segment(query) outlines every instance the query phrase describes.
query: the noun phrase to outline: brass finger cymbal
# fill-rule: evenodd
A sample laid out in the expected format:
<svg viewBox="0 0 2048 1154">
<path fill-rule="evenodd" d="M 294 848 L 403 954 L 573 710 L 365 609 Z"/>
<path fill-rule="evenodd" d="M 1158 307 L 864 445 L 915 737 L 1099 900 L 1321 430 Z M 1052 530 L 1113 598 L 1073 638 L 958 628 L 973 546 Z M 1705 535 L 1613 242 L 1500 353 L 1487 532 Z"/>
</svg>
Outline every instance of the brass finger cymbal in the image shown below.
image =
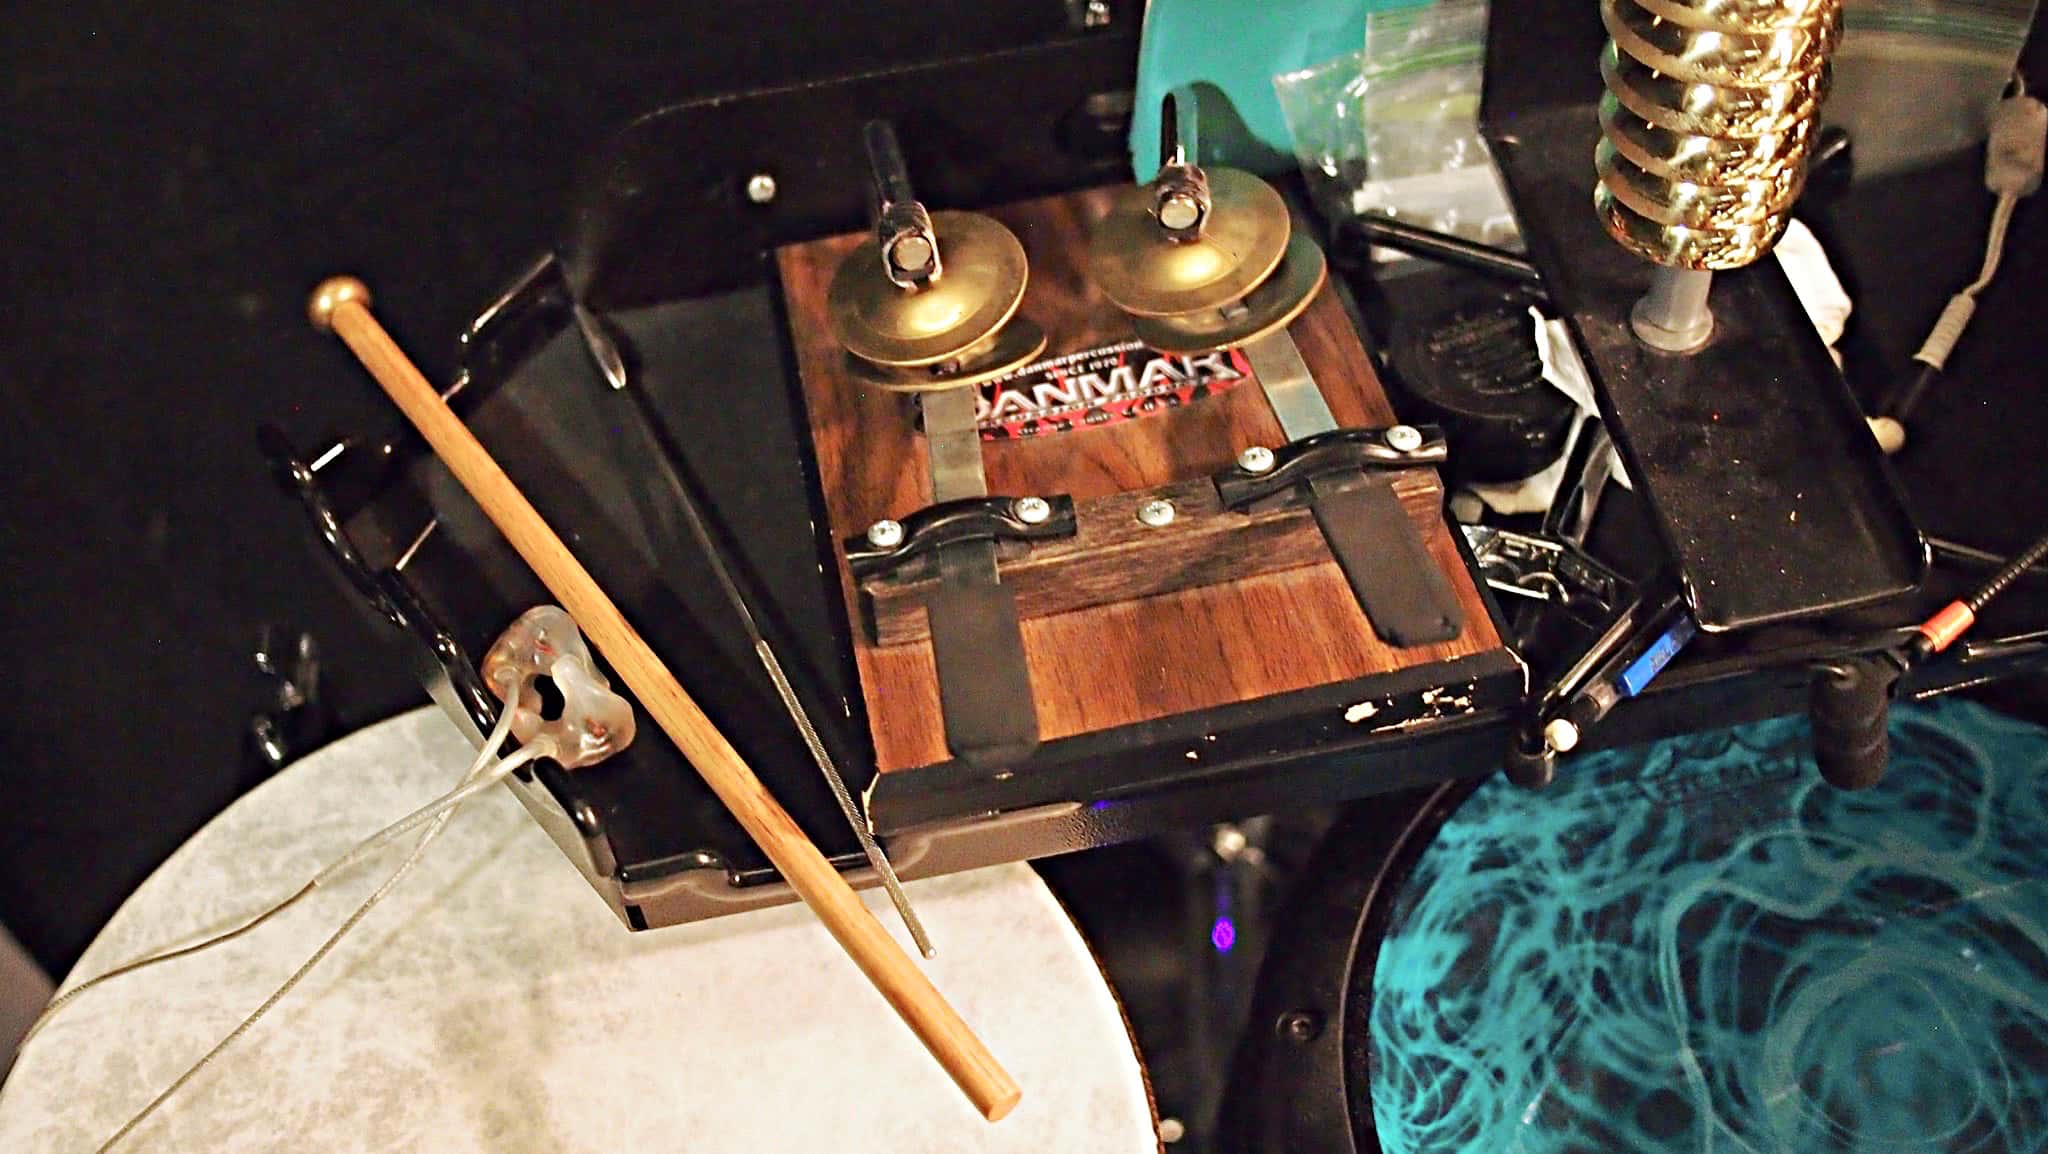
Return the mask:
<svg viewBox="0 0 2048 1154">
<path fill-rule="evenodd" d="M 901 392 L 933 392 L 979 384 L 1015 372 L 1041 356 L 1049 341 L 1040 325 L 1018 316 L 977 345 L 950 359 L 921 366 L 894 366 L 878 364 L 848 355 L 848 374 L 855 382 L 890 391 Z"/>
<path fill-rule="evenodd" d="M 1240 170 L 1219 168 L 1206 171 L 1211 208 L 1197 240 L 1172 240 L 1156 216 L 1156 195 L 1151 185 L 1120 189 L 1108 214 L 1095 226 L 1089 256 L 1090 276 L 1115 305 L 1136 317 L 1173 316 L 1218 308 L 1245 295 L 1272 274 L 1288 248 L 1292 223 L 1283 197 L 1262 179 Z"/>
<path fill-rule="evenodd" d="M 1023 296 L 1029 271 L 1022 244 L 1009 229 L 986 215 L 951 211 L 932 214 L 933 230 L 944 253 L 943 274 L 917 288 L 901 288 L 885 275 L 877 241 L 870 239 L 850 253 L 839 265 L 828 291 L 828 321 L 836 339 L 857 358 L 880 366 L 919 367 L 954 359 L 988 340 L 1012 318 Z"/>
<path fill-rule="evenodd" d="M 1306 235 L 1296 234 L 1288 240 L 1283 258 L 1270 276 L 1246 294 L 1219 307 L 1171 316 L 1134 316 L 1135 335 L 1151 347 L 1167 353 L 1190 354 L 1239 345 L 1287 326 L 1305 310 L 1326 282 L 1327 265 L 1320 247 Z"/>
</svg>

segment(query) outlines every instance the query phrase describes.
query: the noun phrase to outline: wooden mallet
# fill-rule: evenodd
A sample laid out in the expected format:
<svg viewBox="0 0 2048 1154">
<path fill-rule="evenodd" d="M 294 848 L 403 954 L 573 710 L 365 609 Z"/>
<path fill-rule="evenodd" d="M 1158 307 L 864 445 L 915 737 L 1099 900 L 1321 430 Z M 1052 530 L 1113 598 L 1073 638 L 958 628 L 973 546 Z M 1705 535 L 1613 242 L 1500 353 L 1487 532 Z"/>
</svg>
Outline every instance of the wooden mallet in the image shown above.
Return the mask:
<svg viewBox="0 0 2048 1154">
<path fill-rule="evenodd" d="M 453 475 L 540 578 L 779 871 L 979 1111 L 991 1122 L 1004 1117 L 1021 1098 L 1021 1089 L 770 793 L 557 535 L 372 315 L 368 290 L 358 279 L 339 277 L 320 284 L 308 303 L 313 325 L 337 333 L 416 428 Z"/>
</svg>

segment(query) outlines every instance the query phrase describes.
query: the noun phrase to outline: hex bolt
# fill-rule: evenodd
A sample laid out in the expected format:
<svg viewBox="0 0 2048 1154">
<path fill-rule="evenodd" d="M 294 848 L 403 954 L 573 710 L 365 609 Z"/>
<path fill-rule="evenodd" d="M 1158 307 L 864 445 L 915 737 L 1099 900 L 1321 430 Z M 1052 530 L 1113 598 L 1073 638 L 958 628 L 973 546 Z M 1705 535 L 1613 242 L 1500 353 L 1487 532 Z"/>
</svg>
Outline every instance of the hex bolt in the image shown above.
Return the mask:
<svg viewBox="0 0 2048 1154">
<path fill-rule="evenodd" d="M 1294 1010 L 1281 1014 L 1276 1024 L 1276 1031 L 1283 1040 L 1296 1045 L 1305 1045 L 1313 1041 L 1320 1035 L 1323 1026 L 1321 1015 L 1313 1011 Z"/>
</svg>

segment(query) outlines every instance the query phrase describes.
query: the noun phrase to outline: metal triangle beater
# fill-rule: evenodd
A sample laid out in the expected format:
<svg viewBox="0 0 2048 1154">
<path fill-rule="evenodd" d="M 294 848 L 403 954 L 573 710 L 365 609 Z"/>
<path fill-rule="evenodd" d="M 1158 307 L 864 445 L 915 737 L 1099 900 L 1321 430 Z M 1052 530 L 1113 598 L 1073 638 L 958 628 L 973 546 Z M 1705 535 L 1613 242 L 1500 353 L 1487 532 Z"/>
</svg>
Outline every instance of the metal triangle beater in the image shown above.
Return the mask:
<svg viewBox="0 0 2048 1154">
<path fill-rule="evenodd" d="M 911 905 L 890 860 L 874 836 L 870 822 L 853 795 L 759 623 L 747 595 L 741 589 L 712 534 L 692 485 L 673 462 L 683 459 L 643 391 L 634 387 L 622 363 L 615 374 L 598 358 L 609 383 L 629 398 L 641 427 L 654 442 L 653 472 L 667 493 L 671 507 L 680 511 L 687 533 L 710 568 L 725 600 L 738 618 L 756 656 L 860 846 L 920 954 L 930 959 L 936 951 Z M 672 520 L 656 512 L 648 517 L 648 530 L 675 536 Z"/>
</svg>

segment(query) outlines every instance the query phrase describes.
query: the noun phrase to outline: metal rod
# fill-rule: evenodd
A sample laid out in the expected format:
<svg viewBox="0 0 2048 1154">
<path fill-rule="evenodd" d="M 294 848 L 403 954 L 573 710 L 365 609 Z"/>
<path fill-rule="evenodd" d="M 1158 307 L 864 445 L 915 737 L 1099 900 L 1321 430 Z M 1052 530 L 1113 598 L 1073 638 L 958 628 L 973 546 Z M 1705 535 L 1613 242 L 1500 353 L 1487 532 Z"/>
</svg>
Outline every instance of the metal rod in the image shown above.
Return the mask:
<svg viewBox="0 0 2048 1154">
<path fill-rule="evenodd" d="M 1641 341 L 1661 351 L 1675 353 L 1691 352 L 1703 346 L 1711 334 L 1713 323 L 1708 301 L 1713 275 L 1712 271 L 1657 266 L 1649 291 L 1637 303 L 1631 315 L 1632 328 Z"/>
<path fill-rule="evenodd" d="M 940 278 L 943 266 L 933 222 L 925 207 L 917 200 L 895 132 L 887 120 L 870 120 L 862 128 L 862 138 L 877 197 L 875 235 L 883 269 L 891 282 L 904 289 L 919 289 Z"/>
<path fill-rule="evenodd" d="M 679 510 L 688 534 L 713 573 L 720 592 L 740 622 L 786 713 L 797 729 L 809 753 L 918 950 L 927 958 L 935 956 L 934 946 L 904 892 L 898 876 L 847 785 L 839 767 L 826 746 L 763 631 L 751 602 L 729 567 L 690 484 L 676 464 L 682 457 L 642 390 L 625 389 L 642 430 L 653 443 L 653 471 L 670 498 L 666 508 Z M 661 516 L 661 506 L 651 511 L 649 530 L 663 528 L 668 536 L 676 535 L 670 518 Z"/>
<path fill-rule="evenodd" d="M 890 122 L 878 119 L 869 121 L 862 128 L 862 139 L 877 194 L 884 204 L 905 203 L 916 199 L 898 139 Z"/>
<path fill-rule="evenodd" d="M 1538 285 L 1541 278 L 1532 262 L 1518 254 L 1460 237 L 1377 215 L 1364 215 L 1350 222 L 1351 227 L 1366 243 L 1453 265 L 1515 283 Z"/>
<path fill-rule="evenodd" d="M 1199 106 L 1193 87 L 1185 85 L 1165 93 L 1161 102 L 1160 145 L 1160 166 L 1199 165 Z"/>
</svg>

